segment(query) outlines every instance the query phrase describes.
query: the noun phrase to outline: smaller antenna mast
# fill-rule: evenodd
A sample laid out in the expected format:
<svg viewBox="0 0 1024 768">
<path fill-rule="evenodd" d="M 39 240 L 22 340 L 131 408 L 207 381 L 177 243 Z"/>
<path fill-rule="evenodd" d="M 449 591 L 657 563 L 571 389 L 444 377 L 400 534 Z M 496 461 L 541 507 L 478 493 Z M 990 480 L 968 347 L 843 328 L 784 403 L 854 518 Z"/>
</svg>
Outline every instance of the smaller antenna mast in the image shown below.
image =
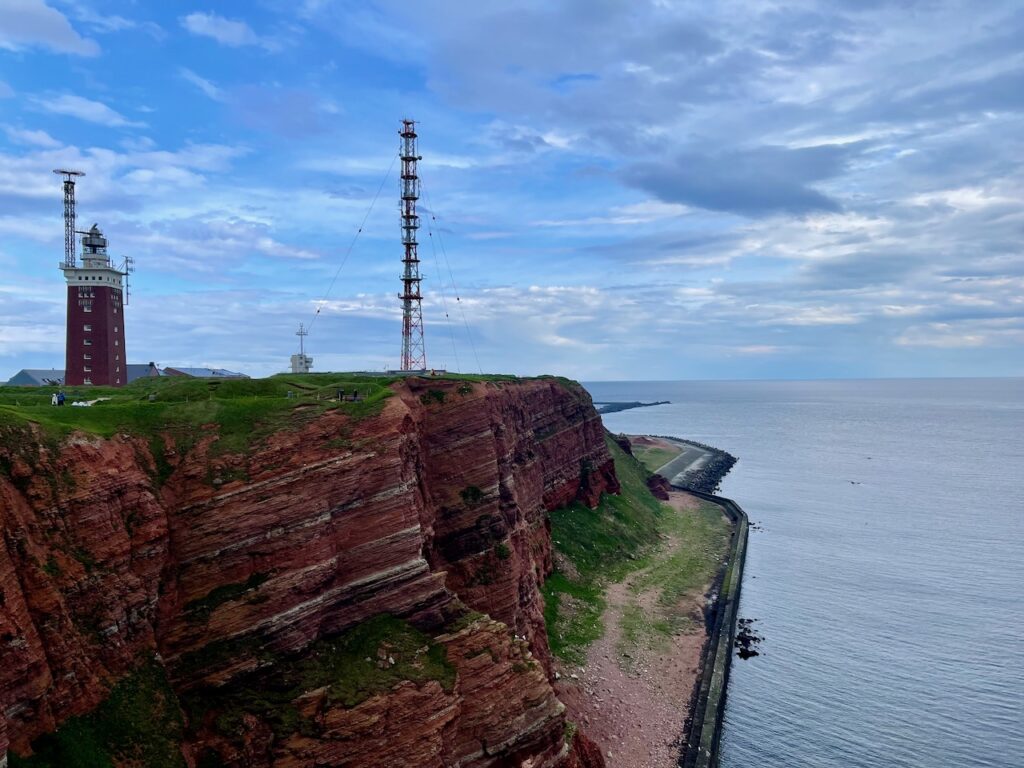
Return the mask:
<svg viewBox="0 0 1024 768">
<path fill-rule="evenodd" d="M 75 230 L 76 213 L 75 194 L 75 178 L 85 176 L 84 172 L 67 169 L 54 169 L 53 173 L 63 176 L 65 236 L 65 254 L 62 267 L 71 268 L 76 267 L 76 253 Z"/>
<path fill-rule="evenodd" d="M 125 288 L 125 306 L 129 305 L 131 293 L 130 276 L 135 272 L 135 261 L 133 257 L 129 256 L 124 256 L 120 271 L 124 274 L 125 278 L 124 284 Z"/>
<path fill-rule="evenodd" d="M 300 340 L 300 355 L 304 356 L 304 337 L 309 335 L 309 331 L 305 329 L 303 324 L 301 322 L 299 329 L 295 335 L 299 336 Z"/>
</svg>

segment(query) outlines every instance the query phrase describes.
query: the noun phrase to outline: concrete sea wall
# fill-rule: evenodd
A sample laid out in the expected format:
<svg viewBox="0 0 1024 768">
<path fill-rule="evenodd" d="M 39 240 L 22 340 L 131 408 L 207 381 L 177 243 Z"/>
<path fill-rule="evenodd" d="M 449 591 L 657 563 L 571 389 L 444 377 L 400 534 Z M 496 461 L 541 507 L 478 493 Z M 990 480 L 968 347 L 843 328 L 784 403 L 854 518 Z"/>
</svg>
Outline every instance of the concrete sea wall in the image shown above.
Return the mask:
<svg viewBox="0 0 1024 768">
<path fill-rule="evenodd" d="M 712 624 L 702 666 L 702 673 L 693 708 L 687 739 L 687 749 L 680 759 L 680 768 L 714 768 L 719 765 L 719 751 L 733 647 L 736 635 L 737 619 L 749 525 L 746 513 L 732 500 L 709 493 L 687 489 L 691 494 L 720 506 L 734 524 L 727 563 L 715 606 Z"/>
</svg>

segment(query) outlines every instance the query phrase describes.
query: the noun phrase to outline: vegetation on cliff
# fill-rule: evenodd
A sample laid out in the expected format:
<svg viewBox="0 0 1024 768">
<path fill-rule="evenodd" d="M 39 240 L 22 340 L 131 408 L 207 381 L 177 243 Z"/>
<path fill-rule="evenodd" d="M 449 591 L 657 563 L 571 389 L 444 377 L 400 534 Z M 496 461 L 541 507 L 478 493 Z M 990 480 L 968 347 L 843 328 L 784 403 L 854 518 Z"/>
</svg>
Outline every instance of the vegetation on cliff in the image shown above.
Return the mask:
<svg viewBox="0 0 1024 768">
<path fill-rule="evenodd" d="M 650 492 L 645 481 L 651 473 L 640 461 L 624 452 L 609 435 L 607 441 L 622 489 L 620 496 L 603 495 L 597 510 L 578 504 L 551 512 L 553 543 L 557 554 L 555 571 L 544 584 L 545 618 L 552 652 L 565 662 L 583 663 L 589 645 L 603 634 L 601 616 L 605 606 L 604 592 L 607 585 L 624 579 L 629 573 L 638 573 L 630 582 L 635 593 L 656 594 L 653 604 L 645 607 L 633 600 L 621 619 L 624 639 L 631 644 L 656 644 L 660 638 L 689 629 L 692 619 L 689 609 L 679 609 L 683 597 L 702 590 L 713 581 L 728 540 L 729 527 L 717 506 L 701 503 L 695 512 L 682 512 L 657 500 Z"/>
<path fill-rule="evenodd" d="M 388 388 L 395 378 L 338 374 L 281 375 L 263 379 L 198 379 L 174 377 L 142 378 L 123 388 L 87 387 L 66 387 L 69 403 L 79 400 L 95 401 L 91 407 L 52 407 L 49 402 L 53 388 L 0 387 L 0 428 L 12 428 L 32 422 L 40 425 L 48 434 L 60 437 L 76 429 L 103 437 L 122 432 L 149 437 L 162 432 L 199 429 L 208 424 L 218 426 L 220 452 L 242 451 L 262 436 L 287 426 L 295 417 L 309 418 L 329 408 L 336 408 L 355 417 L 362 417 L 377 412 L 391 392 Z M 359 392 L 358 401 L 337 402 L 338 389 L 344 390 L 347 396 Z"/>
<path fill-rule="evenodd" d="M 349 709 L 403 681 L 411 681 L 419 685 L 435 679 L 447 691 L 452 690 L 456 676 L 455 668 L 447 659 L 445 648 L 407 622 L 383 613 L 357 625 L 337 636 L 319 640 L 299 656 L 273 659 L 266 668 L 219 687 L 198 687 L 182 696 L 193 728 L 211 722 L 215 730 L 229 739 L 243 735 L 245 729 L 244 718 L 246 714 L 254 715 L 267 722 L 279 738 L 297 732 L 309 735 L 315 731 L 314 723 L 300 714 L 295 701 L 304 694 L 323 688 L 328 703 Z"/>
<path fill-rule="evenodd" d="M 276 430 L 298 425 L 332 408 L 359 420 L 380 412 L 385 400 L 392 395 L 391 385 L 403 377 L 352 373 L 313 373 L 309 374 L 281 374 L 263 379 L 230 379 L 173 377 L 141 378 L 124 387 L 65 387 L 69 407 L 51 407 L 50 398 L 56 387 L 33 388 L 0 386 L 0 447 L 18 447 L 26 442 L 24 431 L 30 423 L 39 425 L 45 438 L 55 441 L 76 430 L 107 438 L 122 432 L 151 439 L 159 435 L 172 435 L 178 451 L 187 450 L 208 424 L 217 428 L 213 453 L 242 453 Z M 510 375 L 445 374 L 437 377 L 438 381 L 492 382 L 498 384 L 522 380 Z M 94 402 L 87 408 L 69 406 L 77 400 Z M 558 377 L 539 377 L 569 384 L 569 380 Z M 337 398 L 341 390 L 346 399 L 340 403 Z M 163 448 L 153 442 L 159 454 Z"/>
<path fill-rule="evenodd" d="M 182 721 L 177 699 L 169 684 L 163 666 L 153 658 L 116 684 L 103 704 L 88 715 L 71 718 L 63 723 L 56 732 L 43 735 L 32 743 L 33 756 L 24 758 L 12 752 L 9 756 L 9 768 L 113 768 L 118 765 L 137 765 L 149 768 L 185 768 L 185 763 L 179 747 L 183 733 Z"/>
<path fill-rule="evenodd" d="M 667 514 L 667 508 L 651 495 L 646 486 L 647 471 L 608 437 L 606 443 L 615 461 L 616 474 L 621 485 L 621 495 L 603 495 L 596 510 L 579 503 L 550 512 L 553 545 L 559 555 L 554 572 L 544 585 L 545 619 L 552 653 L 567 661 L 581 662 L 585 657 L 587 646 L 601 635 L 600 617 L 604 607 L 603 584 L 617 580 L 635 568 L 640 556 L 658 541 L 660 520 Z"/>
<path fill-rule="evenodd" d="M 393 378 L 350 374 L 277 375 L 266 379 L 196 379 L 175 377 L 145 378 L 121 388 L 67 387 L 68 403 L 81 399 L 95 402 L 89 407 L 52 407 L 49 402 L 53 388 L 0 387 L 0 472 L 11 473 L 3 454 L 22 457 L 31 466 L 38 466 L 40 458 L 38 447 L 41 442 L 53 456 L 60 440 L 76 430 L 106 438 L 119 434 L 138 436 L 148 441 L 154 464 L 154 483 L 161 486 L 173 471 L 169 453 L 184 456 L 202 439 L 212 440 L 208 455 L 246 454 L 275 431 L 298 428 L 332 408 L 357 421 L 379 413 L 392 391 Z M 358 400 L 337 401 L 339 389 L 348 397 L 358 392 Z M 25 455 L 26 446 L 33 447 L 34 455 Z M 37 433 L 31 435 L 32 425 L 36 425 Z"/>
</svg>

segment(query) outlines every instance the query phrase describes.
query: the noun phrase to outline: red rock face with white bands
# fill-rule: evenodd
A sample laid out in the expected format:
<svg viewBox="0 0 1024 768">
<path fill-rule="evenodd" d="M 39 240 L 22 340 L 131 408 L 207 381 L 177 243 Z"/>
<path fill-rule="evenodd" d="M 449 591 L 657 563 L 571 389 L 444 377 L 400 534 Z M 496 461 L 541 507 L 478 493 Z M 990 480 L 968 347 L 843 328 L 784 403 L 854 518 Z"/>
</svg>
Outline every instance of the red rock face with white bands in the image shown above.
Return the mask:
<svg viewBox="0 0 1024 768">
<path fill-rule="evenodd" d="M 269 436 L 244 456 L 214 456 L 215 427 L 186 456 L 171 456 L 173 474 L 159 489 L 147 441 L 122 435 L 106 440 L 77 436 L 61 444 L 0 448 L 0 519 L 0 742 L 23 754 L 34 737 L 101 703 L 111 684 L 131 670 L 145 653 L 159 652 L 176 690 L 227 680 L 258 665 L 258 654 L 298 654 L 308 645 L 384 611 L 406 619 L 446 644 L 459 675 L 454 691 L 410 682 L 348 710 L 322 705 L 316 712 L 324 737 L 279 739 L 237 759 L 236 765 L 363 765 L 371 753 L 379 765 L 557 766 L 579 758 L 564 742 L 564 716 L 544 674 L 550 663 L 539 586 L 552 565 L 546 510 L 580 499 L 592 505 L 603 491 L 618 489 L 599 418 L 582 388 L 550 380 L 467 384 L 448 381 L 412 380 L 399 384 L 379 415 L 356 421 L 333 411 Z M 496 620 L 480 619 L 456 634 L 443 634 L 446 621 L 460 611 L 456 598 Z M 482 642 L 492 649 L 470 665 L 465 648 Z M 386 728 L 372 712 L 388 712 Z"/>
</svg>

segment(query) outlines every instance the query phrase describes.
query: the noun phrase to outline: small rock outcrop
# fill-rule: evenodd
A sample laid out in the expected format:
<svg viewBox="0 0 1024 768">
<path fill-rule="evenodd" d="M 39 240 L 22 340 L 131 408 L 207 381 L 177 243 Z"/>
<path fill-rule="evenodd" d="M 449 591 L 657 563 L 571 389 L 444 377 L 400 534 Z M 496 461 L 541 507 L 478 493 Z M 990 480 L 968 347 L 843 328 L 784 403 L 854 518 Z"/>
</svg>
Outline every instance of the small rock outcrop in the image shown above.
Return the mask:
<svg viewBox="0 0 1024 768">
<path fill-rule="evenodd" d="M 647 477 L 646 484 L 652 495 L 661 500 L 666 501 L 670 498 L 669 494 L 672 489 L 672 487 L 668 480 L 660 474 L 654 473 Z"/>
</svg>

